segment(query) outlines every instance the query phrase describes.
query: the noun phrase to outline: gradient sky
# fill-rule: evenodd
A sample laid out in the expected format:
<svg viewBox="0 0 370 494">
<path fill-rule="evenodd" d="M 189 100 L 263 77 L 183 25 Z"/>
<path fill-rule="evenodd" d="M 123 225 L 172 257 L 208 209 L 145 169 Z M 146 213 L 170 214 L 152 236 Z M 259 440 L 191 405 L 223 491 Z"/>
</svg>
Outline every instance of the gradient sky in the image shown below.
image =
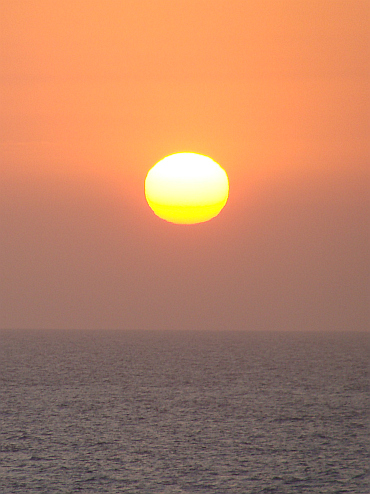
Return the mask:
<svg viewBox="0 0 370 494">
<path fill-rule="evenodd" d="M 370 159 L 369 136 L 369 2 L 365 0 L 52 0 L 14 0 L 1 2 L 0 208 L 1 260 L 0 327 L 9 328 L 239 329 L 318 330 L 367 330 L 369 325 L 369 181 Z M 230 198 L 223 212 L 210 222 L 189 226 L 169 224 L 154 216 L 144 198 L 144 179 L 149 168 L 166 155 L 183 150 L 209 155 L 227 171 L 230 181 Z"/>
</svg>

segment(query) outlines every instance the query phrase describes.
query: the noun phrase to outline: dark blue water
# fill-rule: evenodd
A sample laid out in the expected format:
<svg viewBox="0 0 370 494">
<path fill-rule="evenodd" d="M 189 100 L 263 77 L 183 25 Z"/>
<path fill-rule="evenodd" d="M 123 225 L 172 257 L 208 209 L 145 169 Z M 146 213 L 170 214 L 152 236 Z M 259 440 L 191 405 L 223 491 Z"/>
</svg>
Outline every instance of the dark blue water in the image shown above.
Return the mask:
<svg viewBox="0 0 370 494">
<path fill-rule="evenodd" d="M 196 493 L 244 494 L 277 493 L 335 493 L 368 494 L 370 490 L 368 477 L 369 433 L 368 421 L 369 391 L 368 385 L 369 335 L 360 334 L 201 332 L 39 331 L 1 331 L 0 336 L 0 493 L 158 493 L 165 494 Z"/>
</svg>

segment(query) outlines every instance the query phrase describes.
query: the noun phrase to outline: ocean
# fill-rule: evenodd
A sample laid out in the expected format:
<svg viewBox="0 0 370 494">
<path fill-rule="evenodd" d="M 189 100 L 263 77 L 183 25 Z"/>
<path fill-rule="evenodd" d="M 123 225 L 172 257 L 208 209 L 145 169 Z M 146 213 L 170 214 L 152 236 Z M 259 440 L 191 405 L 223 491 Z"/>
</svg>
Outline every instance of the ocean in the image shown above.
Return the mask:
<svg viewBox="0 0 370 494">
<path fill-rule="evenodd" d="M 369 494 L 369 388 L 368 371 L 370 352 L 370 333 L 289 333 L 226 331 L 215 332 L 189 331 L 51 331 L 2 330 L 0 334 L 0 488 L 1 494 L 54 493 L 263 494 L 315 494 L 334 493 Z"/>
</svg>

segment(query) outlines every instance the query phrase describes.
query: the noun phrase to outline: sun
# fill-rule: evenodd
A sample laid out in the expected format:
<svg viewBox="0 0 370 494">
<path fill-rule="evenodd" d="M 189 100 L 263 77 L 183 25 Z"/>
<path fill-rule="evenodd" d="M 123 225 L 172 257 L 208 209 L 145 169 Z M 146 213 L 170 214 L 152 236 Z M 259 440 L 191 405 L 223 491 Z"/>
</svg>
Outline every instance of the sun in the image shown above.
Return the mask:
<svg viewBox="0 0 370 494">
<path fill-rule="evenodd" d="M 170 155 L 161 160 L 149 170 L 145 182 L 145 196 L 149 206 L 157 216 L 169 222 L 180 224 L 193 224 L 207 221 L 218 215 L 227 202 L 229 191 L 229 182 L 225 170 L 217 163 L 209 157 L 200 154 L 188 153 L 178 153 Z"/>
</svg>

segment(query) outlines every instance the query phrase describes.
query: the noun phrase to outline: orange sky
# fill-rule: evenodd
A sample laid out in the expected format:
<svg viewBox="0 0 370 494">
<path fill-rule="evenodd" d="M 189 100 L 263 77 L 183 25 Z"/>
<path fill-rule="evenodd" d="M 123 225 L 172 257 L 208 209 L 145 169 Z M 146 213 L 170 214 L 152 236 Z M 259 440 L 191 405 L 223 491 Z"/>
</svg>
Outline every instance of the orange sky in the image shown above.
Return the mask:
<svg viewBox="0 0 370 494">
<path fill-rule="evenodd" d="M 152 0 L 148 1 L 80 0 L 14 0 L 1 3 L 1 104 L 0 108 L 1 204 L 1 327 L 72 327 L 167 328 L 300 329 L 362 329 L 368 316 L 366 306 L 368 257 L 369 113 L 369 1 L 257 0 Z M 180 227 L 166 224 L 155 218 L 146 204 L 142 187 L 147 170 L 167 154 L 188 150 L 209 155 L 224 167 L 230 178 L 230 199 L 221 216 L 202 226 Z"/>
</svg>

